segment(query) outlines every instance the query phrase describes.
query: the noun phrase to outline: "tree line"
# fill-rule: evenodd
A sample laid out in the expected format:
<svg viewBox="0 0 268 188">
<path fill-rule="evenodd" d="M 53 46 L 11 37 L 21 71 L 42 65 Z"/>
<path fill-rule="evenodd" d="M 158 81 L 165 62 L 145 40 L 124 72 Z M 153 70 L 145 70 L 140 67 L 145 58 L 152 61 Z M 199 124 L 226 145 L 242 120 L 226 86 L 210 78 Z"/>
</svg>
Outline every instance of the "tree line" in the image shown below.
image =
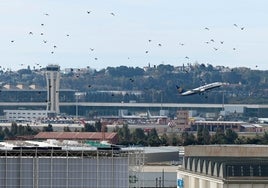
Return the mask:
<svg viewBox="0 0 268 188">
<path fill-rule="evenodd" d="M 156 129 L 146 130 L 139 128 L 137 128 L 131 131 L 126 123 L 121 128 L 117 127 L 112 131 L 118 133 L 118 144 L 121 145 L 128 146 L 132 145 L 139 146 L 176 146 L 199 145 L 222 144 L 268 144 L 268 131 L 263 134 L 257 134 L 251 137 L 247 136 L 239 136 L 236 132 L 231 129 L 226 129 L 224 132 L 220 127 L 214 133 L 210 133 L 207 128 L 199 127 L 196 133 L 191 132 L 169 133 L 170 134 L 165 133 L 161 135 L 159 135 Z M 11 125 L 10 129 L 6 127 L 0 127 L 0 140 L 5 140 L 16 139 L 20 137 L 34 136 L 41 131 L 46 132 L 53 132 L 53 125 L 49 124 L 41 129 L 33 128 L 29 125 L 23 126 L 13 122 Z M 95 124 L 88 124 L 87 122 L 81 130 L 74 130 L 77 132 L 107 132 L 107 127 L 102 125 L 101 121 L 96 121 Z M 67 126 L 62 130 L 65 132 L 72 132 Z"/>
<path fill-rule="evenodd" d="M 249 137 L 243 136 L 239 136 L 236 132 L 231 129 L 226 129 L 224 132 L 222 129 L 218 128 L 215 133 L 210 133 L 208 129 L 200 127 L 196 133 L 184 131 L 185 132 L 167 134 L 165 133 L 159 136 L 155 128 L 154 128 L 149 132 L 145 132 L 142 128 L 138 128 L 131 132 L 126 124 L 121 128 L 117 128 L 116 131 L 119 137 L 119 144 L 124 145 L 131 145 L 154 146 L 176 146 L 199 145 L 224 144 L 268 144 L 268 134 L 266 131 L 263 135 L 256 134 L 255 136 Z"/>
</svg>

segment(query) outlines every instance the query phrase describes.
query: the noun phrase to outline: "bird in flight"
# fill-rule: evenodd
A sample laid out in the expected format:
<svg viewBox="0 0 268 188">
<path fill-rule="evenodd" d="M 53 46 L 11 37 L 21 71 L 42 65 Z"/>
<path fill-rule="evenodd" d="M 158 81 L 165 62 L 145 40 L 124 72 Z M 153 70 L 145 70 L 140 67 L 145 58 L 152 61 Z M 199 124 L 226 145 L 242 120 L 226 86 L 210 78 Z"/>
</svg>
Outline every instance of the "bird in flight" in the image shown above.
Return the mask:
<svg viewBox="0 0 268 188">
<path fill-rule="evenodd" d="M 87 11 L 87 14 L 90 14 L 91 12 L 92 11 Z"/>
<path fill-rule="evenodd" d="M 209 30 L 209 28 L 207 27 L 204 28 L 207 30 Z"/>
<path fill-rule="evenodd" d="M 109 13 L 113 16 L 115 16 L 115 14 L 113 12 Z"/>
<path fill-rule="evenodd" d="M 45 16 L 49 16 L 49 14 L 48 13 L 44 13 Z"/>
</svg>

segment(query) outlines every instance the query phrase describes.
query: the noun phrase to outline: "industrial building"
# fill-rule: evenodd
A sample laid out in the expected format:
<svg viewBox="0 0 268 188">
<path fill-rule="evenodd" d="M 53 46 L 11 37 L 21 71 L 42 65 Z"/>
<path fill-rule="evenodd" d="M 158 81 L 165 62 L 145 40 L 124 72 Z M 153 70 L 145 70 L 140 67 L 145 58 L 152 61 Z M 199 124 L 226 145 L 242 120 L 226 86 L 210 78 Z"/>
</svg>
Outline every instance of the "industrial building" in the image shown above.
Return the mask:
<svg viewBox="0 0 268 188">
<path fill-rule="evenodd" d="M 83 188 L 87 187 L 98 188 L 118 188 L 141 187 L 142 179 L 139 175 L 143 164 L 143 151 L 138 149 L 122 149 L 108 145 L 101 144 L 93 147 L 89 144 L 84 144 L 74 141 L 63 141 L 49 140 L 45 142 L 27 141 L 8 141 L 0 143 L 0 187 L 42 188 Z M 129 180 L 134 178 L 134 182 Z"/>
<path fill-rule="evenodd" d="M 177 187 L 180 188 L 252 188 L 263 188 L 268 187 L 268 146 L 264 145 L 201 145 L 197 146 L 189 146 L 185 147 L 185 151 L 183 165 L 178 168 L 177 175 Z"/>
<path fill-rule="evenodd" d="M 110 143 L 113 144 L 118 144 L 118 134 L 114 132 L 39 132 L 38 134 L 34 136 L 34 139 L 39 140 L 55 139 L 56 140 L 74 140 L 82 142 L 89 141 L 87 140 L 96 141 L 101 141 L 105 140 Z"/>
</svg>

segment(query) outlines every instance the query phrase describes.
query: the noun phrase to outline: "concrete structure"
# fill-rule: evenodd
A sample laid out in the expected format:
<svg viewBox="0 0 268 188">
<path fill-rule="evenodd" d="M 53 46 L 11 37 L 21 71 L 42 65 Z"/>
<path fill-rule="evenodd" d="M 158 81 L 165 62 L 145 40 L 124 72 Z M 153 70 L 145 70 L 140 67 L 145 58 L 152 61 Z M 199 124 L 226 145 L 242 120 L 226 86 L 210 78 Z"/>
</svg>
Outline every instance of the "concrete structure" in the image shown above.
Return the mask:
<svg viewBox="0 0 268 188">
<path fill-rule="evenodd" d="M 5 118 L 8 122 L 27 122 L 33 122 L 41 119 L 46 118 L 49 116 L 49 112 L 45 110 L 4 110 Z"/>
<path fill-rule="evenodd" d="M 59 107 L 59 96 L 60 78 L 60 67 L 57 65 L 48 65 L 46 68 L 46 72 L 47 90 L 47 110 L 58 114 L 60 112 Z"/>
<path fill-rule="evenodd" d="M 219 128 L 224 131 L 227 129 L 232 129 L 233 131 L 240 132 L 263 132 L 266 130 L 261 126 L 257 124 L 251 124 L 246 122 L 238 121 L 192 121 L 190 125 L 190 130 L 193 131 L 197 131 L 199 127 L 205 128 L 209 130 L 211 132 L 216 132 L 218 128 Z"/>
<path fill-rule="evenodd" d="M 183 165 L 177 170 L 177 187 L 180 188 L 252 188 L 264 188 L 268 187 L 268 146 L 264 145 L 204 145 L 202 146 L 189 146 L 185 147 L 185 153 Z"/>
<path fill-rule="evenodd" d="M 161 147 L 145 147 L 143 148 L 144 152 L 144 165 L 141 172 L 140 177 L 143 177 L 143 184 L 142 184 L 144 188 L 151 188 L 160 187 L 162 188 L 167 187 L 165 188 L 176 187 L 177 182 L 176 181 L 176 180 L 178 165 L 181 164 L 183 155 L 184 153 L 184 147 L 170 146 L 163 146 Z"/>
<path fill-rule="evenodd" d="M 140 188 L 142 182 L 138 172 L 139 172 L 143 163 L 142 150 L 124 150 L 112 148 L 108 148 L 104 149 L 72 141 L 59 142 L 54 140 L 46 142 L 22 141 L 16 141 L 0 142 L 0 187 L 43 188 L 80 188 L 84 187 L 101 188 L 129 188 L 133 187 Z M 134 177 L 134 181 L 128 181 Z"/>
</svg>

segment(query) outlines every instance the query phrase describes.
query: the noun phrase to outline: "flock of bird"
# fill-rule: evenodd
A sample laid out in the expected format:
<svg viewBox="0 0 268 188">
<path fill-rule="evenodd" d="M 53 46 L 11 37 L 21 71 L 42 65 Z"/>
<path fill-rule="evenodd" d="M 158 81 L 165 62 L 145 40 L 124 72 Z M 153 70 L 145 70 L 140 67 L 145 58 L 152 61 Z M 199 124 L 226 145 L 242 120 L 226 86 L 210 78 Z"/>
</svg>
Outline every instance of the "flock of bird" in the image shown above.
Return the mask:
<svg viewBox="0 0 268 188">
<path fill-rule="evenodd" d="M 53 55 L 57 53 L 57 49 L 60 48 L 60 45 L 54 43 L 48 39 L 46 34 L 43 30 L 43 32 L 32 31 L 28 31 L 28 35 L 31 36 L 38 35 L 42 37 L 42 41 L 43 45 L 50 45 L 50 49 L 48 53 L 51 55 Z M 225 40 L 217 40 L 214 38 L 210 38 L 204 41 L 205 44 L 214 51 L 220 51 L 221 47 L 225 44 Z M 154 42 L 157 40 L 148 39 L 148 43 L 150 43 L 150 45 L 155 45 L 155 47 L 161 48 L 168 45 L 169 44 L 164 44 L 160 42 Z M 237 24 L 233 24 L 233 27 L 241 31 L 245 31 L 245 27 L 244 26 L 240 26 Z M 186 56 L 180 56 L 189 62 L 190 61 L 194 62 L 195 60 L 188 55 L 184 55 Z M 92 47 L 88 47 L 88 51 L 90 55 L 94 55 L 95 49 L 95 47 L 90 46 Z M 146 47 L 150 49 L 145 49 L 145 54 L 151 54 L 151 52 L 155 49 L 150 46 L 148 47 L 149 46 Z M 178 42 L 178 46 L 182 48 L 187 46 L 187 42 Z M 90 10 L 88 10 L 84 12 L 86 15 L 90 15 L 94 13 L 94 12 Z M 204 31 L 205 29 L 208 33 L 214 30 L 208 27 L 204 27 Z M 46 24 L 44 23 L 40 23 L 41 29 L 42 31 L 43 27 L 45 31 Z M 110 12 L 106 14 L 108 14 L 113 17 L 117 15 L 114 12 Z M 36 68 L 37 67 L 42 68 L 42 65 L 39 63 L 35 63 Z M 52 16 L 48 13 L 47 13 L 42 14 L 46 17 Z M 65 33 L 65 37 L 70 38 L 71 34 L 67 33 L 66 35 Z M 96 57 L 93 57 L 93 60 L 97 61 L 100 58 Z M 13 38 L 10 42 L 15 44 L 16 42 Z M 237 49 L 236 47 L 232 47 L 233 52 L 234 51 L 238 50 Z M 131 59 L 131 57 L 127 57 L 127 59 Z M 21 66 L 25 66 L 24 64 L 20 64 Z M 79 74 L 75 76 L 79 77 Z M 148 62 L 149 66 L 150 62 Z"/>
<path fill-rule="evenodd" d="M 206 44 L 214 51 L 216 51 L 220 50 L 222 45 L 224 45 L 224 41 L 222 40 L 216 41 L 216 39 L 211 38 L 203 42 Z M 244 25 L 243 27 L 239 27 L 238 24 L 233 24 L 234 27 L 242 31 L 246 30 L 245 29 Z M 182 42 L 177 43 L 182 47 L 186 46 L 186 43 Z M 204 30 L 208 31 L 212 31 L 211 30 L 209 27 L 205 27 Z M 184 59 L 190 60 L 190 57 L 187 55 L 183 57 L 186 58 Z M 163 46 L 163 44 L 161 43 L 157 43 L 158 48 L 159 47 Z M 235 47 L 230 48 L 234 51 L 235 51 L 238 49 Z M 149 52 L 149 50 L 146 49 L 145 52 L 147 55 Z M 150 43 L 152 43 L 152 40 L 150 39 L 147 41 Z M 195 61 L 197 61 L 196 59 Z"/>
<path fill-rule="evenodd" d="M 32 31 L 29 31 L 27 34 L 30 36 L 39 35 L 43 37 L 42 42 L 40 43 L 46 44 L 50 44 L 51 46 L 49 53 L 52 55 L 56 53 L 58 46 L 59 45 L 55 44 L 51 41 L 46 38 L 46 33 L 44 32 L 40 32 L 40 33 Z M 42 66 L 40 63 L 35 63 L 34 68 L 35 69 L 39 68 L 40 69 L 47 65 Z M 0 69 L 5 71 L 11 71 L 11 69 L 3 66 L 0 66 Z M 40 26 L 43 28 L 47 27 L 46 26 L 46 24 L 44 23 L 40 23 Z M 10 42 L 15 45 L 17 41 L 16 41 L 13 39 L 11 39 Z M 89 52 L 93 52 L 95 49 L 91 47 L 89 48 Z M 44 13 L 43 15 L 47 17 L 51 16 L 50 15 L 49 13 Z M 19 65 L 22 67 L 28 66 L 28 65 L 20 63 Z M 115 16 L 115 14 L 114 12 L 110 12 L 109 15 L 114 16 Z M 91 11 L 86 11 L 86 14 L 90 14 L 93 12 Z M 65 34 L 66 37 L 70 37 L 72 36 L 68 33 L 69 34 Z M 97 61 L 98 59 L 98 57 L 94 57 L 94 60 Z"/>
</svg>

